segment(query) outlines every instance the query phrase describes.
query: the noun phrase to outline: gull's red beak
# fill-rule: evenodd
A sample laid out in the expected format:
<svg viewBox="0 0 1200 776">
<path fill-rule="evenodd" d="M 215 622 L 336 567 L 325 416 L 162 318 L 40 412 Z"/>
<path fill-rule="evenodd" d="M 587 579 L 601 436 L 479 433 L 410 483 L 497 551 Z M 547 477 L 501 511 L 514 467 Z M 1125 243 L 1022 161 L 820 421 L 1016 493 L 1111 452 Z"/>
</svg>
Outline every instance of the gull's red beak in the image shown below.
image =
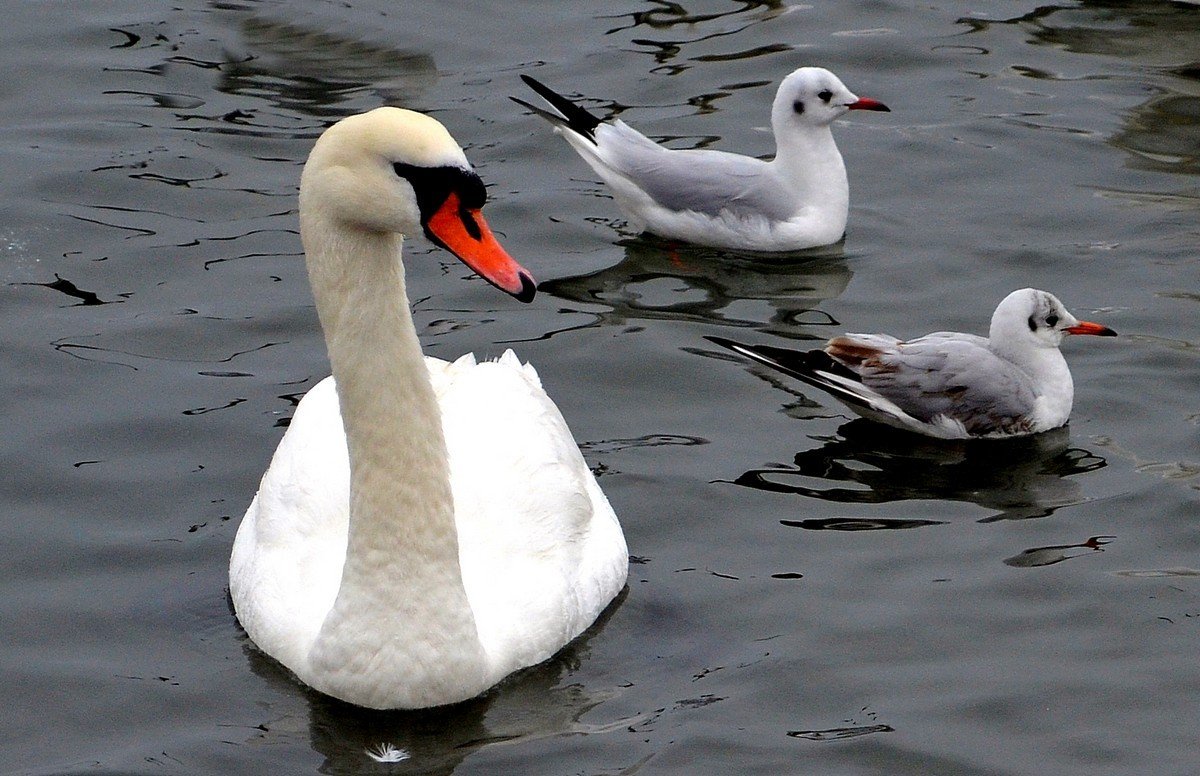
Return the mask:
<svg viewBox="0 0 1200 776">
<path fill-rule="evenodd" d="M 870 110 L 875 111 L 890 112 L 890 109 L 883 103 L 877 100 L 869 98 L 860 98 L 856 101 L 847 105 L 848 110 Z"/>
<path fill-rule="evenodd" d="M 1070 334 L 1083 335 L 1110 336 L 1118 336 L 1115 331 L 1103 325 L 1087 321 L 1080 321 L 1077 325 L 1065 328 L 1064 331 Z"/>
<path fill-rule="evenodd" d="M 425 223 L 425 232 L 430 239 L 455 255 L 465 264 L 493 285 L 523 302 L 532 301 L 536 291 L 536 284 L 531 275 L 508 254 L 495 238 L 478 208 L 469 209 L 463 206 L 457 193 L 451 192 L 445 201 Z"/>
</svg>

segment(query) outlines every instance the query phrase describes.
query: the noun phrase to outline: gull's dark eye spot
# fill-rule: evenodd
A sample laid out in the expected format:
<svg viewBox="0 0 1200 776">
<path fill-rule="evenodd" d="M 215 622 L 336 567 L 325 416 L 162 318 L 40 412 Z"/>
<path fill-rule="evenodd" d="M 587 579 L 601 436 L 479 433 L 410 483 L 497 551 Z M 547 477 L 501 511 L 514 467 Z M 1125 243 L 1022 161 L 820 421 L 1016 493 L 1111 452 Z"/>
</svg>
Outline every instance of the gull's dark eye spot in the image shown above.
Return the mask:
<svg viewBox="0 0 1200 776">
<path fill-rule="evenodd" d="M 831 100 L 833 95 L 831 91 L 827 89 L 823 90 L 816 95 L 824 102 L 827 103 Z"/>
<path fill-rule="evenodd" d="M 1056 326 L 1059 321 L 1059 317 L 1053 313 L 1046 318 L 1046 324 L 1052 328 Z"/>
<path fill-rule="evenodd" d="M 1031 332 L 1036 332 L 1037 328 L 1037 324 L 1035 318 L 1031 315 L 1027 321 L 1028 326 Z"/>
<path fill-rule="evenodd" d="M 796 114 L 802 114 L 804 111 L 804 105 L 802 101 L 798 100 L 793 103 L 793 109 Z"/>
</svg>

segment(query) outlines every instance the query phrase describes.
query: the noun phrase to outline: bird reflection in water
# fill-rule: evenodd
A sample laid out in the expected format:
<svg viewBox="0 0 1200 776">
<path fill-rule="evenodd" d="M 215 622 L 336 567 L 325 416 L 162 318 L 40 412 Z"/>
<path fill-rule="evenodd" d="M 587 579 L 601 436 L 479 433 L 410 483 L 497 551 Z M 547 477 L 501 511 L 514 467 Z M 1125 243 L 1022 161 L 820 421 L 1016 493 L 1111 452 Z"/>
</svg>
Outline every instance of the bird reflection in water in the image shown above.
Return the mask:
<svg viewBox="0 0 1200 776">
<path fill-rule="evenodd" d="M 375 95 L 381 104 L 411 106 L 436 84 L 440 73 L 430 51 L 396 45 L 396 31 L 391 27 L 369 23 L 367 15 L 347 13 L 337 4 L 304 9 L 268 4 L 223 4 L 217 12 L 236 32 L 223 42 L 224 61 L 219 62 L 217 90 L 240 97 L 249 93 L 282 107 L 299 110 L 300 114 L 330 118 L 345 115 L 342 103 L 365 92 Z M 240 117 L 255 123 L 264 119 L 248 115 Z M 416 37 L 410 41 L 415 45 L 422 43 Z"/>
<path fill-rule="evenodd" d="M 1034 567 L 1052 565 L 1076 557 L 1097 552 L 1103 552 L 1103 547 L 1116 538 L 1112 536 L 1093 536 L 1081 543 L 1066 545 L 1052 545 L 1041 547 L 1030 548 L 1004 560 L 1005 564 L 1016 567 Z"/>
<path fill-rule="evenodd" d="M 980 522 L 1047 517 L 1057 509 L 1084 501 L 1080 484 L 1069 477 L 1105 467 L 1105 459 L 1081 448 L 1070 447 L 1069 429 L 1062 428 L 1029 437 L 949 443 L 883 427 L 860 418 L 841 426 L 836 436 L 822 439 L 822 446 L 796 453 L 793 465 L 751 469 L 733 480 L 735 484 L 773 492 L 797 494 L 839 503 L 876 504 L 899 501 L 936 499 L 967 502 L 998 511 Z M 810 529 L 857 530 L 918 527 L 939 521 L 854 518 L 787 521 L 788 526 Z"/>
<path fill-rule="evenodd" d="M 1192 3 L 1133 3 L 1120 0 L 1085 0 L 1078 2 L 1040 5 L 1008 19 L 966 17 L 960 21 L 976 33 L 995 27 L 1016 26 L 1030 44 L 1078 54 L 1101 55 L 1087 61 L 1095 67 L 1085 75 L 1077 72 L 1065 74 L 1027 66 L 1013 66 L 1018 75 L 1037 80 L 1117 80 L 1104 60 L 1115 57 L 1133 64 L 1146 74 L 1141 92 L 1148 96 L 1141 104 L 1120 110 L 1121 128 L 1104 141 L 1128 153 L 1133 167 L 1183 176 L 1200 172 L 1200 151 L 1195 137 L 1200 123 L 1200 97 L 1195 86 L 1200 77 L 1196 43 L 1200 30 L 1200 16 Z M 1155 201 L 1195 209 L 1198 198 L 1184 185 L 1160 192 L 1107 190 L 1108 195 L 1136 201 Z M 1047 116 L 1022 116 L 1021 121 L 1053 121 Z"/>
<path fill-rule="evenodd" d="M 607 307 L 592 325 L 623 326 L 637 320 L 678 320 L 746 327 L 795 339 L 797 324 L 836 325 L 835 321 L 817 308 L 822 301 L 839 296 L 853 276 L 836 246 L 788 254 L 739 253 L 684 244 L 647 235 L 621 241 L 626 256 L 619 264 L 593 273 L 542 281 L 538 291 L 578 303 Z"/>
<path fill-rule="evenodd" d="M 271 704 L 271 719 L 256 727 L 244 746 L 308 746 L 325 760 L 316 770 L 323 774 L 389 773 L 446 776 L 455 772 L 463 761 L 483 747 L 568 735 L 595 734 L 624 729 L 643 720 L 641 715 L 603 725 L 588 725 L 579 719 L 611 696 L 613 692 L 591 691 L 570 678 L 587 657 L 590 636 L 602 629 L 628 592 L 623 592 L 585 633 L 550 660 L 512 675 L 484 695 L 458 704 L 414 711 L 376 711 L 350 705 L 300 685 L 286 670 L 247 641 L 245 647 L 252 671 L 287 699 Z M 304 697 L 308 705 L 307 713 L 290 701 L 292 696 Z"/>
</svg>

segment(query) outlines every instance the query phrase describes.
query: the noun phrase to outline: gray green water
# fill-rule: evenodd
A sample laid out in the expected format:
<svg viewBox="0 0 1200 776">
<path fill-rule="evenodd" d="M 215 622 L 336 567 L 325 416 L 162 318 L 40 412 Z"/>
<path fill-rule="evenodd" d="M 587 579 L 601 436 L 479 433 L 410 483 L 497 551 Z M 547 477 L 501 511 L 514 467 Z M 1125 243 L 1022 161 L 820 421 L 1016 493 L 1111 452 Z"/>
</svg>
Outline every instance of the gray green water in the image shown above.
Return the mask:
<svg viewBox="0 0 1200 776">
<path fill-rule="evenodd" d="M 1200 714 L 1200 270 L 1200 8 L 1171 2 L 697 3 L 248 2 L 10 2 L 0 34 L 0 380 L 0 698 L 0 773 L 866 774 L 1191 774 L 1200 769 L 1195 737 Z M 431 714 L 368 714 L 309 693 L 249 645 L 228 609 L 224 574 L 233 533 L 296 401 L 328 368 L 299 253 L 294 200 L 302 159 L 327 122 L 387 102 L 431 112 L 451 128 L 491 187 L 489 221 L 544 286 L 528 307 L 505 298 L 419 238 L 408 245 L 417 324 L 432 355 L 496 354 L 509 345 L 538 367 L 621 517 L 634 559 L 626 598 L 587 639 L 474 703 Z M 851 222 L 844 246 L 780 264 L 634 240 L 602 187 L 564 144 L 508 100 L 527 71 L 679 147 L 710 146 L 768 155 L 767 111 L 777 80 L 801 64 L 822 64 L 894 112 L 851 116 L 835 129 L 851 175 Z M 1071 427 L 1030 441 L 957 448 L 874 432 L 811 391 L 718 354 L 703 335 L 803 346 L 844 329 L 914 335 L 941 328 L 981 332 L 996 300 L 1026 284 L 1055 291 L 1076 314 L 1112 325 L 1123 337 L 1066 344 L 1078 391 Z M 406 764 L 374 765 L 362 750 L 385 740 L 413 752 Z"/>
</svg>

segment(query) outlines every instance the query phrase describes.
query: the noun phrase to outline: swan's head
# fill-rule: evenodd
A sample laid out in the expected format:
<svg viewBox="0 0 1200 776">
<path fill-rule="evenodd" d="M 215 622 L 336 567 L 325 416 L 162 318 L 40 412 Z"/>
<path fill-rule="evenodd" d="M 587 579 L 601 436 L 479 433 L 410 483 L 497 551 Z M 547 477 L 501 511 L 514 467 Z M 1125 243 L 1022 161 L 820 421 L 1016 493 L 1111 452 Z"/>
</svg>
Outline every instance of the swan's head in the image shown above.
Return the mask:
<svg viewBox="0 0 1200 776">
<path fill-rule="evenodd" d="M 778 88 L 772 111 L 773 124 L 777 132 L 790 128 L 826 126 L 849 110 L 863 110 L 890 111 L 888 107 L 877 100 L 856 97 L 831 71 L 817 67 L 801 67 L 785 77 Z"/>
<path fill-rule="evenodd" d="M 395 107 L 384 107 L 343 119 L 325 131 L 312 149 L 302 175 L 300 198 L 301 218 L 318 213 L 325 226 L 353 232 L 412 234 L 419 230 L 498 288 L 525 302 L 532 300 L 537 287 L 530 273 L 509 256 L 493 235 L 481 213 L 487 195 L 483 183 L 471 167 L 462 150 L 442 124 L 429 116 Z"/>
<path fill-rule="evenodd" d="M 1103 336 L 1116 336 L 1116 332 L 1100 324 L 1076 319 L 1053 294 L 1033 288 L 1026 288 L 1011 292 L 997 307 L 992 317 L 990 335 L 993 345 L 1006 349 L 1057 348 L 1066 334 L 1085 334 Z"/>
</svg>

